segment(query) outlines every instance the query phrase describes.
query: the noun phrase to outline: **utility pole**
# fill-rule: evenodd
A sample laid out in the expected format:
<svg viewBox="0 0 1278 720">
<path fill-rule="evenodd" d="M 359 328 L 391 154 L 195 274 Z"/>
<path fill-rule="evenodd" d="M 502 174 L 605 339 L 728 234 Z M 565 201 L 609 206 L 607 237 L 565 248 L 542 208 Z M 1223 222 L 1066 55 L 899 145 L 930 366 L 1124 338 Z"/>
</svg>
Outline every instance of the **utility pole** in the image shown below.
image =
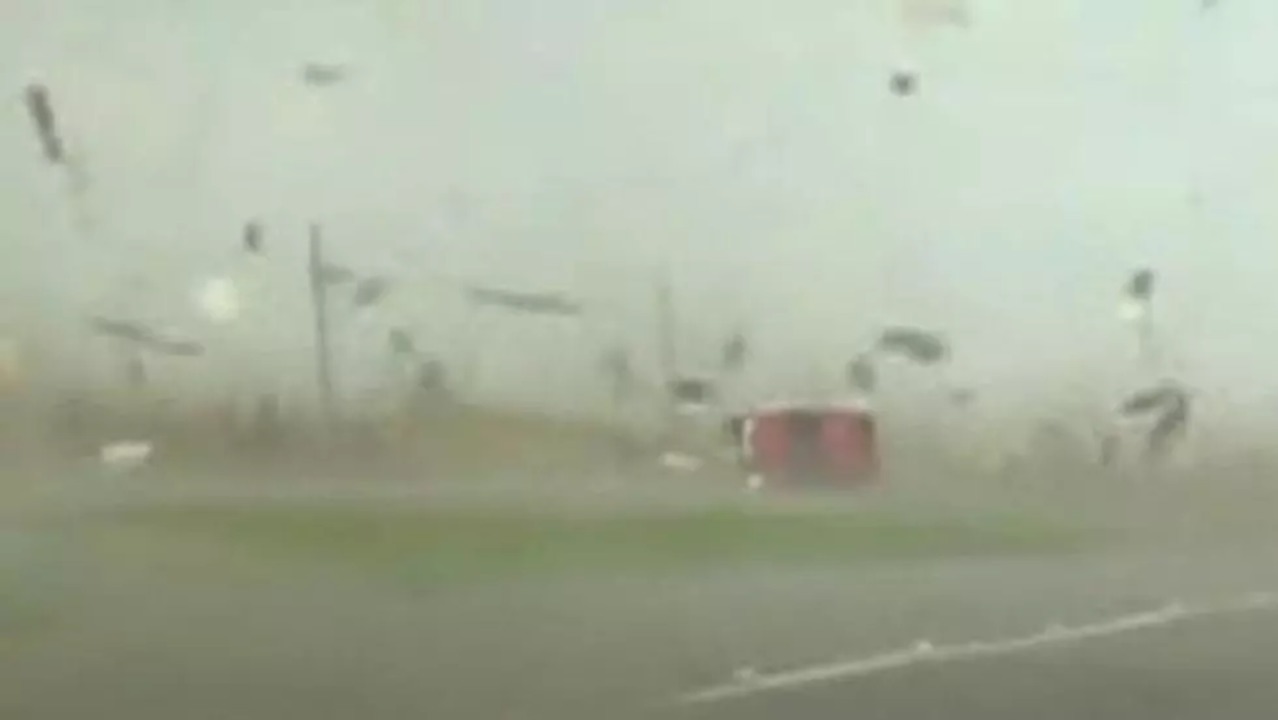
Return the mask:
<svg viewBox="0 0 1278 720">
<path fill-rule="evenodd" d="M 677 330 L 673 304 L 672 291 L 668 274 L 663 271 L 659 276 L 657 282 L 657 313 L 658 335 L 661 370 L 663 383 L 668 383 L 676 377 L 678 364 L 676 334 Z"/>
<path fill-rule="evenodd" d="M 678 363 L 677 330 L 672 290 L 668 273 L 663 269 L 658 276 L 656 286 L 658 346 L 660 369 L 660 391 L 662 419 L 665 426 L 662 431 L 675 436 L 678 432 L 677 425 L 679 420 L 676 399 L 672 396 L 673 384 L 679 373 Z"/>
<path fill-rule="evenodd" d="M 314 323 L 315 357 L 321 416 L 326 429 L 331 429 L 335 418 L 334 391 L 328 309 L 328 280 L 323 252 L 323 240 L 321 227 L 313 222 L 309 229 L 309 275 Z"/>
</svg>

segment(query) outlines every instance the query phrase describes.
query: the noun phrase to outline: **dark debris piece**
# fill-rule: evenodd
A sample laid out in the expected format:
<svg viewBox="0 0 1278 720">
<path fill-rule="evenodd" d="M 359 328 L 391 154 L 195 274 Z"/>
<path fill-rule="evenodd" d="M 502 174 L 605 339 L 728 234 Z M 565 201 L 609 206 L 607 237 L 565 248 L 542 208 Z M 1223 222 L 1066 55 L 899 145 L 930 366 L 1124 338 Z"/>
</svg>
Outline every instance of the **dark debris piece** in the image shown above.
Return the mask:
<svg viewBox="0 0 1278 720">
<path fill-rule="evenodd" d="M 880 336 L 878 346 L 880 350 L 899 355 L 920 364 L 936 364 L 948 358 L 949 348 L 944 338 L 933 332 L 916 328 L 902 327 L 892 327 L 884 330 Z"/>
<path fill-rule="evenodd" d="M 48 89 L 42 85 L 34 84 L 27 87 L 25 95 L 28 112 L 35 127 L 45 159 L 52 164 L 62 164 L 66 159 L 64 144 L 58 131 L 56 117 Z"/>
<path fill-rule="evenodd" d="M 889 87 L 892 93 L 900 97 L 911 96 L 918 90 L 918 78 L 915 73 L 906 71 L 896 71 L 891 75 Z"/>
<path fill-rule="evenodd" d="M 254 254 L 260 254 L 264 248 L 264 233 L 261 223 L 254 221 L 250 221 L 244 225 L 242 233 L 242 245 L 245 251 Z"/>
<path fill-rule="evenodd" d="M 1136 271 L 1132 274 L 1127 283 L 1125 291 L 1130 298 L 1143 301 L 1150 299 L 1154 293 L 1156 282 L 1156 277 L 1154 273 L 1151 269 L 1145 268 Z"/>
<path fill-rule="evenodd" d="M 851 388 L 864 393 L 872 393 L 878 389 L 878 372 L 872 357 L 866 353 L 852 359 L 848 364 L 846 371 L 847 382 Z"/>
</svg>

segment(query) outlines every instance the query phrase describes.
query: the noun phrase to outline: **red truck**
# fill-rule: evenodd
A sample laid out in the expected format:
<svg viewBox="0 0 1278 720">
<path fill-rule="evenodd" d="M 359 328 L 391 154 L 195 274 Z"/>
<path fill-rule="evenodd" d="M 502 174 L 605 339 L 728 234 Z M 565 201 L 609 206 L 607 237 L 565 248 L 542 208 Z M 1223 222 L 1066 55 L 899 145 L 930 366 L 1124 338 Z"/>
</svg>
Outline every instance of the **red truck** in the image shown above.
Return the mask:
<svg viewBox="0 0 1278 720">
<path fill-rule="evenodd" d="M 789 487 L 802 486 L 837 488 L 861 487 L 873 481 L 880 471 L 876 421 L 871 411 L 862 403 L 840 404 L 792 404 L 765 406 L 731 417 L 728 428 L 737 449 L 740 465 L 747 474 L 751 486 Z"/>
</svg>

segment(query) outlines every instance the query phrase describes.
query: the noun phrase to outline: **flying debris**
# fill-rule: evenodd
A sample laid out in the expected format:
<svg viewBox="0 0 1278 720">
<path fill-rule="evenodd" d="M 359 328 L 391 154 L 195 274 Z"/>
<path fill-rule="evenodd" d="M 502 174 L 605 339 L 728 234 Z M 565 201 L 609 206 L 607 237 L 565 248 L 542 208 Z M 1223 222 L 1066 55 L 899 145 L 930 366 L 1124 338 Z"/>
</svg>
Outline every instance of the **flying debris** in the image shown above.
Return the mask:
<svg viewBox="0 0 1278 720">
<path fill-rule="evenodd" d="M 378 276 L 370 276 L 359 280 L 355 285 L 352 301 L 356 308 L 365 308 L 375 305 L 383 299 L 391 286 L 388 279 Z"/>
<path fill-rule="evenodd" d="M 583 312 L 580 303 L 557 294 L 543 293 L 528 293 L 473 286 L 466 290 L 472 303 L 503 308 L 510 311 L 532 314 L 567 316 L 575 316 Z"/>
<path fill-rule="evenodd" d="M 195 357 L 204 354 L 204 347 L 197 342 L 178 340 L 167 338 L 144 326 L 137 323 L 94 316 L 90 321 L 91 328 L 98 333 L 155 354 L 179 357 Z"/>
<path fill-rule="evenodd" d="M 415 343 L 411 335 L 405 330 L 401 328 L 395 328 L 390 331 L 388 335 L 388 348 L 392 354 L 400 356 L 412 356 L 416 354 L 416 350 Z"/>
<path fill-rule="evenodd" d="M 252 254 L 260 254 L 264 248 L 264 232 L 261 223 L 257 221 L 250 221 L 245 224 L 242 231 L 242 246 L 244 250 Z"/>
<path fill-rule="evenodd" d="M 924 42 L 929 34 L 940 31 L 965 30 L 972 22 L 970 0 L 895 0 L 900 26 L 907 37 L 917 38 L 917 42 Z M 906 60 L 905 67 L 899 68 L 890 75 L 888 88 L 895 96 L 903 98 L 918 94 L 921 82 L 918 72 L 907 69 L 912 63 Z M 913 51 L 907 50 L 907 55 L 914 55 Z"/>
<path fill-rule="evenodd" d="M 301 71 L 301 78 L 305 84 L 317 87 L 325 87 L 335 85 L 347 79 L 348 73 L 346 68 L 338 64 L 328 63 L 311 62 L 304 65 Z"/>
<path fill-rule="evenodd" d="M 908 327 L 892 327 L 884 330 L 880 336 L 877 345 L 880 351 L 898 355 L 922 365 L 929 365 L 939 363 L 947 359 L 949 355 L 949 348 L 944 338 L 934 332 Z"/>
<path fill-rule="evenodd" d="M 738 372 L 744 368 L 749 358 L 749 343 L 743 332 L 737 331 L 726 340 L 722 349 L 721 361 L 723 369 L 728 372 Z"/>
<path fill-rule="evenodd" d="M 442 361 L 435 357 L 415 354 L 416 361 L 412 370 L 412 384 L 410 390 L 411 404 L 420 411 L 424 410 L 428 412 L 432 409 L 451 402 L 454 396 L 452 390 L 448 369 Z"/>
<path fill-rule="evenodd" d="M 1155 290 L 1156 282 L 1156 277 L 1152 269 L 1144 268 L 1132 273 L 1125 286 L 1124 293 L 1128 299 L 1143 302 L 1147 302 L 1151 300 Z"/>
<path fill-rule="evenodd" d="M 870 354 L 861 354 L 849 361 L 846 370 L 846 379 L 848 384 L 852 389 L 862 393 L 874 393 L 878 387 L 878 371 Z"/>
<path fill-rule="evenodd" d="M 1151 269 L 1145 268 L 1133 272 L 1123 286 L 1121 300 L 1119 306 L 1119 317 L 1121 321 L 1132 325 L 1136 330 L 1142 357 L 1149 361 L 1153 359 L 1154 329 L 1152 323 L 1152 305 L 1157 283 L 1155 274 Z"/>
<path fill-rule="evenodd" d="M 601 367 L 610 384 L 614 401 L 619 401 L 627 397 L 632 391 L 634 384 L 634 373 L 629 356 L 623 348 L 612 348 L 606 352 L 601 360 Z"/>
<path fill-rule="evenodd" d="M 1190 395 L 1187 389 L 1173 381 L 1166 381 L 1156 386 L 1137 391 L 1124 400 L 1119 409 L 1120 414 L 1129 417 L 1155 417 L 1154 422 L 1146 437 L 1146 455 L 1151 459 L 1163 456 L 1187 432 L 1190 416 Z"/>
<path fill-rule="evenodd" d="M 59 123 L 54 109 L 49 90 L 41 84 L 29 84 L 25 91 L 25 103 L 45 160 L 49 164 L 63 168 L 66 175 L 69 206 L 75 228 L 86 240 L 95 223 L 85 202 L 90 185 L 90 178 L 82 155 L 71 155 L 58 128 Z"/>
<path fill-rule="evenodd" d="M 905 71 L 897 71 L 891 74 L 889 86 L 893 94 L 902 97 L 911 96 L 917 91 L 918 85 L 918 78 L 916 73 Z"/>
<path fill-rule="evenodd" d="M 52 164 L 63 164 L 66 160 L 65 146 L 57 128 L 57 122 L 49 92 L 43 85 L 33 84 L 26 88 L 26 103 L 30 117 L 35 127 L 45 159 Z"/>
<path fill-rule="evenodd" d="M 689 378 L 685 377 L 672 379 L 668 384 L 667 388 L 670 396 L 678 405 L 686 407 L 699 407 L 706 406 L 713 402 L 717 395 L 715 386 L 711 381 L 701 378 Z"/>
<path fill-rule="evenodd" d="M 130 343 L 144 345 L 154 341 L 154 336 L 150 330 L 138 324 L 126 321 L 115 320 L 101 317 L 93 317 L 90 322 L 92 328 L 100 334 Z"/>
<path fill-rule="evenodd" d="M 1137 416 L 1164 409 L 1179 402 L 1185 395 L 1184 390 L 1171 382 L 1138 391 L 1127 397 L 1120 407 L 1120 412 L 1126 416 Z"/>
<path fill-rule="evenodd" d="M 448 385 L 447 370 L 443 363 L 436 358 L 426 358 L 420 364 L 418 370 L 417 384 L 420 389 L 439 391 L 446 390 Z"/>
</svg>

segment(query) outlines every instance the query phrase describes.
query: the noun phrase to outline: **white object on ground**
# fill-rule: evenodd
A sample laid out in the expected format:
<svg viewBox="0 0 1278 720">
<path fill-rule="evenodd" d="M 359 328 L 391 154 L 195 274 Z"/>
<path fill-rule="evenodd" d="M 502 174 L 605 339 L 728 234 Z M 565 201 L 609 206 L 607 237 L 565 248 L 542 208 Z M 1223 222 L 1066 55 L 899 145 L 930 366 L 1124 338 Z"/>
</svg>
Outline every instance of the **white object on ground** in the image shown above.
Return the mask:
<svg viewBox="0 0 1278 720">
<path fill-rule="evenodd" d="M 233 322 L 239 318 L 242 308 L 239 288 L 232 279 L 224 277 L 207 279 L 195 292 L 195 303 L 205 318 L 215 323 L 222 324 Z"/>
<path fill-rule="evenodd" d="M 146 464 L 150 459 L 154 450 L 154 445 L 149 441 L 120 441 L 102 445 L 99 452 L 99 459 L 102 465 L 113 470 L 133 470 Z"/>
<path fill-rule="evenodd" d="M 747 490 L 751 492 L 758 492 L 762 490 L 764 485 L 764 478 L 762 474 L 756 473 L 752 473 L 747 477 L 746 484 Z"/>
<path fill-rule="evenodd" d="M 661 463 L 665 468 L 687 472 L 694 472 L 701 469 L 704 463 L 701 459 L 684 453 L 670 451 L 663 454 L 661 458 Z"/>
</svg>

